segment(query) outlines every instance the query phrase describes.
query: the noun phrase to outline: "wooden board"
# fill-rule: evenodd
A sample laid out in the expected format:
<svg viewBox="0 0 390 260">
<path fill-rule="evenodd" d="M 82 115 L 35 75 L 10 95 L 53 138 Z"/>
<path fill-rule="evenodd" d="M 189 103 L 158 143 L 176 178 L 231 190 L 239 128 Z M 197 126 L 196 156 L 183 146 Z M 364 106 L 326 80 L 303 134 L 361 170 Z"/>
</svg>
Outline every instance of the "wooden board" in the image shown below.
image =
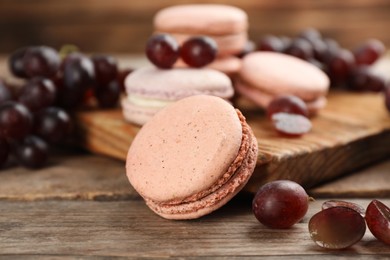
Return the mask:
<svg viewBox="0 0 390 260">
<path fill-rule="evenodd" d="M 385 109 L 382 95 L 370 93 L 332 92 L 329 96 L 328 106 L 316 117 L 312 119 L 313 129 L 309 134 L 299 138 L 287 138 L 277 134 L 260 110 L 255 109 L 244 102 L 239 103 L 239 107 L 247 118 L 258 140 L 259 148 L 258 162 L 253 176 L 245 189 L 255 192 L 262 183 L 277 179 L 289 179 L 299 182 L 308 188 L 386 158 L 390 156 L 390 115 Z M 78 114 L 81 142 L 88 150 L 124 160 L 128 149 L 139 128 L 124 121 L 120 109 L 106 111 L 87 111 Z"/>
</svg>

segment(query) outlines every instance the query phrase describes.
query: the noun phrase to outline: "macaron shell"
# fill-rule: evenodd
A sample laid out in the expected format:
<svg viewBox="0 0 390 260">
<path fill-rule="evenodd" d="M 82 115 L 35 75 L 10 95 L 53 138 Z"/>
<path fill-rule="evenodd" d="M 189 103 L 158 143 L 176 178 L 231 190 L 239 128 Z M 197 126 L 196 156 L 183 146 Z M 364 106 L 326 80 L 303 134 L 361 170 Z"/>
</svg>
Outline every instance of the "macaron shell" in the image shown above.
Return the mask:
<svg viewBox="0 0 390 260">
<path fill-rule="evenodd" d="M 213 4 L 190 4 L 188 5 L 178 5 L 169 7 L 162 9 L 155 15 L 154 22 L 154 27 L 159 31 L 174 33 L 196 34 L 221 35 L 239 33 L 247 30 L 248 26 L 248 18 L 246 13 L 242 10 L 233 6 Z"/>
<path fill-rule="evenodd" d="M 269 104 L 273 99 L 277 97 L 277 94 L 276 96 L 270 95 L 252 87 L 248 86 L 241 82 L 236 82 L 235 87 L 238 93 L 247 98 L 260 107 L 266 110 Z M 327 101 L 326 97 L 320 97 L 316 99 L 311 101 L 303 101 L 306 103 L 309 114 L 309 116 L 313 116 L 315 115 L 322 109 L 326 106 L 327 102 Z"/>
<path fill-rule="evenodd" d="M 128 179 L 135 189 L 146 199 L 159 202 L 179 201 L 209 188 L 221 178 L 236 157 L 241 144 L 242 132 L 242 127 L 235 110 L 229 103 L 217 97 L 202 95 L 183 99 L 161 110 L 147 123 L 143 127 L 135 138 L 129 150 L 126 165 Z"/>
<path fill-rule="evenodd" d="M 247 55 L 243 58 L 243 62 L 240 73 L 240 78 L 247 84 L 271 95 L 278 95 L 287 93 L 298 96 L 307 101 L 314 100 L 327 94 L 330 82 L 326 74 L 312 64 L 292 56 L 284 54 L 271 52 L 255 52 Z"/>
<path fill-rule="evenodd" d="M 207 35 L 202 34 L 211 38 L 216 41 L 216 43 L 218 47 L 218 56 L 231 55 L 237 54 L 241 52 L 245 47 L 247 43 L 248 39 L 248 35 L 247 32 L 241 32 L 241 33 L 226 35 L 219 36 Z M 196 36 L 198 35 L 184 34 L 172 34 L 180 45 L 181 45 L 187 40 L 192 37 Z"/>
<path fill-rule="evenodd" d="M 133 71 L 125 80 L 125 84 L 127 95 L 136 95 L 148 98 L 162 100 L 174 101 L 193 95 L 197 95 L 201 94 L 212 95 L 227 99 L 231 98 L 233 96 L 234 92 L 230 78 L 221 72 L 214 70 L 205 68 L 201 69 L 185 68 L 177 68 L 166 70 L 159 69 L 154 67 L 146 67 Z"/>
</svg>

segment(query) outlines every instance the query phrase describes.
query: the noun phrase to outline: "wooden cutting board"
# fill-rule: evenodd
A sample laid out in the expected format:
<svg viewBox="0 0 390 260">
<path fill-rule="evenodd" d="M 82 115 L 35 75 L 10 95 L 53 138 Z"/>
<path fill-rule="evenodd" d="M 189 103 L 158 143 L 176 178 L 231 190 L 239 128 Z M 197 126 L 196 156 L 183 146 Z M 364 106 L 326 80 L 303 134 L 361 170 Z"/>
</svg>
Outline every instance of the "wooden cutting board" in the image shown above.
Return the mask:
<svg viewBox="0 0 390 260">
<path fill-rule="evenodd" d="M 385 108 L 382 95 L 374 93 L 356 93 L 335 91 L 330 93 L 328 106 L 319 115 L 312 119 L 313 127 L 311 132 L 299 138 L 286 138 L 276 133 L 273 129 L 271 124 L 264 116 L 263 112 L 257 109 L 245 100 L 241 100 L 237 105 L 246 117 L 249 124 L 252 128 L 259 144 L 259 154 L 256 168 L 253 176 L 245 188 L 254 193 L 262 183 L 277 179 L 290 179 L 298 182 L 308 188 L 386 158 L 390 158 L 390 115 Z M 90 151 L 125 160 L 128 149 L 139 128 L 124 121 L 120 109 L 101 111 L 86 111 L 78 113 L 77 118 L 80 131 L 80 143 Z"/>
</svg>

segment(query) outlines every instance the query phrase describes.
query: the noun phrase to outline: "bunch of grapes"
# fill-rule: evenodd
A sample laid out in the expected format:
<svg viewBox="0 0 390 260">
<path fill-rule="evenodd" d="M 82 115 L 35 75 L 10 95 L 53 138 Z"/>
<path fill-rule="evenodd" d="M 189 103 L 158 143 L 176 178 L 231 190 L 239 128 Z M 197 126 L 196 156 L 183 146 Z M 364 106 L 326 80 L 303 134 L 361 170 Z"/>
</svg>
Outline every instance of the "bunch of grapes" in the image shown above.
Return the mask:
<svg viewBox="0 0 390 260">
<path fill-rule="evenodd" d="M 90 101 L 91 97 L 95 98 L 98 105 L 103 108 L 113 107 L 117 105 L 122 88 L 124 76 L 131 71 L 118 72 L 117 63 L 113 57 L 105 55 L 95 55 L 90 57 L 78 52 L 68 54 L 65 58 L 61 59 L 59 53 L 53 48 L 46 46 L 33 46 L 17 50 L 9 58 L 9 68 L 14 76 L 25 79 L 24 85 L 16 90 L 11 88 L 4 81 L 0 79 L 0 166 L 6 163 L 11 154 L 20 164 L 30 168 L 38 168 L 44 165 L 47 159 L 49 151 L 49 144 L 56 144 L 66 139 L 71 132 L 73 124 L 69 112 L 76 110 Z"/>
<path fill-rule="evenodd" d="M 292 39 L 284 36 L 280 37 L 269 35 L 262 38 L 257 42 L 257 50 L 280 52 L 288 54 L 305 60 L 313 64 L 326 72 L 330 79 L 332 87 L 340 87 L 356 91 L 363 91 L 384 92 L 387 106 L 390 112 L 390 92 L 388 84 L 385 79 L 373 71 L 372 66 L 385 52 L 385 47 L 383 43 L 376 39 L 370 39 L 362 43 L 352 50 L 341 47 L 339 43 L 333 39 L 323 37 L 319 31 L 312 28 L 304 30 L 296 37 Z"/>
</svg>

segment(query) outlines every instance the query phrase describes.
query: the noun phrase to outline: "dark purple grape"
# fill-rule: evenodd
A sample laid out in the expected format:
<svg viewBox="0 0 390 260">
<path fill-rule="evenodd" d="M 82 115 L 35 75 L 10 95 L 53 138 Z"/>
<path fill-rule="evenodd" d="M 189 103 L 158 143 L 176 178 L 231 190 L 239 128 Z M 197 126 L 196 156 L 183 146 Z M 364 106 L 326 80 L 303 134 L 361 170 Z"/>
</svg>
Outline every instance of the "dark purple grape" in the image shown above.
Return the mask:
<svg viewBox="0 0 390 260">
<path fill-rule="evenodd" d="M 0 136 L 7 138 L 14 139 L 20 139 L 26 136 L 30 132 L 32 124 L 32 116 L 28 108 L 21 104 L 12 101 L 8 101 L 0 105 Z"/>
<path fill-rule="evenodd" d="M 201 67 L 205 66 L 210 63 L 213 62 L 216 57 L 218 49 L 216 42 L 212 38 L 204 36 L 200 36 L 196 37 L 193 37 L 185 41 L 182 46 L 180 50 L 180 56 L 184 62 L 188 65 L 192 67 Z"/>
<path fill-rule="evenodd" d="M 278 180 L 266 184 L 261 187 L 260 188 L 253 199 L 252 206 L 253 213 L 260 223 L 272 228 L 288 228 L 301 220 L 305 215 L 308 209 L 308 196 L 304 189 L 298 184 L 292 181 L 286 180 Z"/>
<path fill-rule="evenodd" d="M 379 92 L 383 91 L 386 85 L 386 82 L 384 78 L 374 73 L 369 67 L 365 66 L 360 66 L 352 71 L 348 79 L 348 88 L 353 90 L 362 91 L 366 91 Z"/>
<path fill-rule="evenodd" d="M 359 212 L 348 207 L 334 206 L 323 210 L 314 215 L 310 220 L 308 226 L 311 237 L 316 244 L 321 247 L 331 249 L 343 249 L 351 246 L 361 240 L 365 233 L 366 229 L 366 224 L 364 219 Z"/>
<path fill-rule="evenodd" d="M 366 212 L 366 219 L 367 225 L 373 235 L 379 240 L 388 245 L 390 245 L 390 208 L 381 202 L 377 200 L 373 200 L 368 206 Z"/>
<path fill-rule="evenodd" d="M 5 102 L 11 100 L 12 100 L 12 94 L 9 88 L 6 84 L 1 78 L 0 81 L 0 105 Z"/>
<path fill-rule="evenodd" d="M 26 78 L 28 77 L 24 68 L 24 66 L 23 59 L 27 50 L 27 48 L 22 48 L 13 52 L 9 58 L 8 61 L 9 70 L 11 71 L 14 76 L 21 78 Z"/>
<path fill-rule="evenodd" d="M 359 65 L 371 65 L 383 55 L 385 51 L 385 47 L 383 43 L 380 41 L 376 39 L 370 39 L 359 46 L 353 51 L 354 57 L 355 55 L 356 63 Z"/>
<path fill-rule="evenodd" d="M 119 71 L 117 75 L 117 80 L 120 85 L 121 91 L 121 92 L 125 92 L 125 80 L 128 75 L 133 72 L 133 69 L 129 68 L 120 70 Z"/>
<path fill-rule="evenodd" d="M 54 49 L 50 47 L 46 46 L 36 46 L 32 47 L 29 47 L 26 52 L 23 58 L 23 66 L 26 73 L 29 77 L 50 77 L 54 75 L 57 71 L 59 67 L 61 61 L 58 52 Z"/>
<path fill-rule="evenodd" d="M 323 40 L 323 41 L 326 47 L 326 52 L 325 50 L 324 56 L 321 60 L 324 62 L 328 62 L 331 58 L 335 56 L 340 52 L 341 48 L 337 41 L 336 41 L 333 39 L 327 38 Z"/>
<path fill-rule="evenodd" d="M 145 52 L 148 59 L 157 67 L 166 69 L 172 67 L 179 57 L 179 45 L 173 36 L 166 34 L 157 34 L 150 37 L 147 42 Z"/>
<path fill-rule="evenodd" d="M 292 41 L 293 40 L 289 37 L 285 36 L 280 36 L 279 38 L 281 41 L 283 45 L 283 47 L 281 51 L 282 52 L 284 53 L 289 47 L 291 45 Z"/>
<path fill-rule="evenodd" d="M 352 209 L 356 211 L 361 215 L 364 217 L 365 215 L 365 209 L 361 206 L 358 204 L 351 202 L 339 200 L 327 200 L 329 201 L 325 201 L 322 205 L 322 210 L 329 208 L 338 206 L 347 207 Z"/>
<path fill-rule="evenodd" d="M 313 58 L 314 55 L 312 46 L 311 45 L 307 40 L 301 38 L 297 38 L 292 41 L 290 45 L 285 51 L 285 53 L 299 58 L 305 60 L 307 60 Z"/>
<path fill-rule="evenodd" d="M 322 39 L 322 35 L 321 34 L 317 29 L 311 28 L 306 28 L 300 33 L 298 37 L 301 38 L 303 38 L 307 40 L 312 41 L 310 40 Z"/>
<path fill-rule="evenodd" d="M 257 44 L 257 50 L 262 51 L 282 52 L 283 51 L 285 46 L 283 40 L 278 37 L 271 35 L 267 35 L 260 39 L 258 43 Z"/>
<path fill-rule="evenodd" d="M 249 40 L 245 45 L 244 49 L 239 53 L 236 56 L 240 58 L 242 58 L 246 55 L 250 53 L 255 51 L 256 49 L 256 44 L 252 41 Z"/>
<path fill-rule="evenodd" d="M 331 58 L 330 59 L 327 64 L 328 71 L 330 78 L 333 83 L 341 83 L 346 81 L 350 73 L 351 73 L 355 66 L 355 60 L 353 55 L 349 50 L 343 49 L 340 51 Z"/>
<path fill-rule="evenodd" d="M 308 117 L 308 111 L 306 103 L 303 100 L 296 96 L 290 95 L 282 95 L 273 99 L 270 103 L 267 108 L 267 114 L 268 118 L 271 118 L 273 114 L 282 112 L 286 113 L 304 115 L 302 116 Z"/>
<path fill-rule="evenodd" d="M 118 70 L 117 66 L 117 62 L 115 58 L 111 56 L 107 55 L 95 55 L 91 57 L 94 64 L 94 66 L 95 74 L 97 83 L 101 85 L 108 84 L 108 83 L 116 78 Z"/>
<path fill-rule="evenodd" d="M 324 41 L 320 38 L 316 38 L 318 39 L 311 39 L 307 40 L 311 45 L 312 46 L 314 58 L 319 61 L 324 62 L 326 61 L 327 54 L 328 48 Z"/>
<path fill-rule="evenodd" d="M 121 89 L 120 85 L 117 80 L 114 80 L 103 86 L 98 85 L 95 90 L 95 95 L 97 99 L 99 107 L 104 108 L 110 108 L 115 107 L 118 103 L 121 91 Z"/>
<path fill-rule="evenodd" d="M 319 69 L 323 71 L 325 71 L 326 67 L 325 64 L 316 59 L 310 59 L 306 61 L 310 63 Z"/>
<path fill-rule="evenodd" d="M 385 89 L 384 93 L 385 95 L 385 104 L 388 111 L 390 112 L 390 88 L 388 85 Z"/>
<path fill-rule="evenodd" d="M 45 109 L 36 115 L 34 122 L 34 134 L 35 134 L 41 137 L 45 140 L 51 143 L 57 143 L 64 140 L 71 132 L 72 124 L 71 119 L 67 112 L 60 108 L 54 107 L 50 107 Z"/>
<path fill-rule="evenodd" d="M 41 78 L 34 78 L 26 83 L 23 87 L 18 98 L 18 101 L 26 106 L 30 111 L 34 113 L 46 107 L 50 106 L 55 102 L 56 96 L 56 89 L 53 82 L 49 79 Z"/>
<path fill-rule="evenodd" d="M 55 80 L 58 91 L 58 104 L 63 107 L 70 109 L 74 109 L 81 105 L 86 91 L 90 88 L 95 84 L 95 73 L 93 63 L 89 58 L 79 53 L 72 53 L 66 57 L 61 66 L 62 68 L 62 75 L 60 74 L 57 75 L 58 79 Z"/>
<path fill-rule="evenodd" d="M 6 139 L 0 137 L 0 167 L 5 164 L 8 158 L 9 154 L 9 145 Z"/>
<path fill-rule="evenodd" d="M 44 141 L 38 137 L 30 135 L 21 140 L 18 141 L 13 144 L 13 153 L 20 164 L 26 167 L 31 168 L 37 168 L 41 167 L 46 163 L 49 151 L 48 146 L 45 141 Z"/>
</svg>

